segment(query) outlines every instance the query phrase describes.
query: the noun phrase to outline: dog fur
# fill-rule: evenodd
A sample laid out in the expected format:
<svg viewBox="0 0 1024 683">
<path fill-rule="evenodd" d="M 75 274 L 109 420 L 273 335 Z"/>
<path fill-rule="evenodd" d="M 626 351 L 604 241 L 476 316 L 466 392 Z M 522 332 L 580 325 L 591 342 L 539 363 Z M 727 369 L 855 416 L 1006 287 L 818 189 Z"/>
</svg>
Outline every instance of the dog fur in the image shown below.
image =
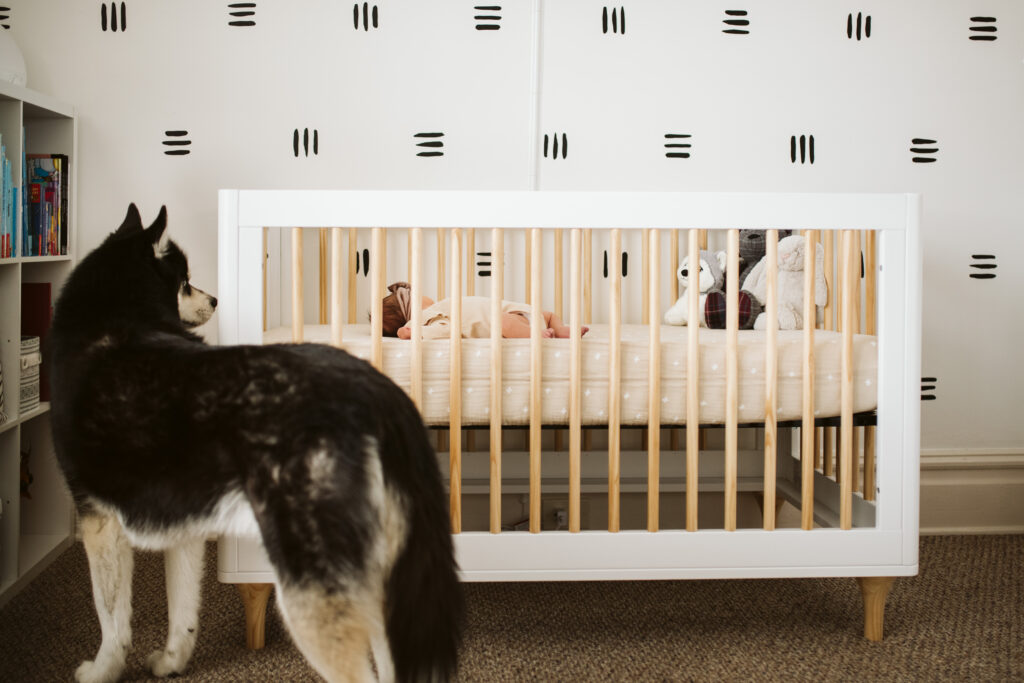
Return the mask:
<svg viewBox="0 0 1024 683">
<path fill-rule="evenodd" d="M 374 681 L 371 656 L 381 681 L 445 680 L 454 675 L 463 620 L 463 607 L 438 466 L 419 413 L 404 392 L 372 367 L 339 349 L 320 345 L 208 346 L 188 328 L 207 322 L 217 299 L 190 285 L 187 258 L 166 235 L 166 210 L 146 229 L 132 204 L 122 225 L 72 271 L 57 303 L 50 338 L 53 431 L 57 457 L 77 506 L 103 638 L 97 656 L 79 666 L 75 677 L 82 682 L 115 681 L 122 675 L 131 640 L 132 547 L 165 551 L 170 630 L 166 646 L 150 655 L 146 664 L 159 677 L 184 671 L 195 646 L 205 539 L 212 533 L 258 534 L 273 565 L 279 607 L 296 645 L 315 669 L 330 681 Z"/>
</svg>

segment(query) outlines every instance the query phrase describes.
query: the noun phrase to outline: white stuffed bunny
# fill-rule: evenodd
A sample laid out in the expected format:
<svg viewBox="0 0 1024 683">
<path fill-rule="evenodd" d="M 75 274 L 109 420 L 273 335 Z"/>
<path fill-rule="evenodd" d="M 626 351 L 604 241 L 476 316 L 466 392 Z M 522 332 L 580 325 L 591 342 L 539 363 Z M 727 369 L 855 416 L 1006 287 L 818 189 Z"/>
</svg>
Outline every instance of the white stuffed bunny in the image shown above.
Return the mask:
<svg viewBox="0 0 1024 683">
<path fill-rule="evenodd" d="M 778 328 L 784 330 L 803 328 L 803 292 L 805 240 L 802 235 L 792 235 L 779 240 L 777 252 L 778 270 Z M 754 266 L 741 287 L 748 291 L 765 307 L 767 288 L 766 256 Z M 814 300 L 816 307 L 823 307 L 827 300 L 827 287 L 824 277 L 824 249 L 820 243 L 816 243 L 815 261 Z M 761 313 L 755 322 L 754 329 L 763 330 L 766 326 L 766 313 Z"/>
<path fill-rule="evenodd" d="M 727 254 L 723 251 L 714 254 L 703 249 L 700 253 L 700 265 L 697 285 L 701 293 L 699 299 L 700 325 L 707 325 L 704 316 L 705 302 L 708 292 L 723 289 L 725 282 L 724 272 L 727 260 Z M 690 281 L 690 269 L 687 255 L 683 259 L 677 272 L 677 276 L 682 289 L 680 297 L 665 314 L 664 318 L 665 324 L 676 325 L 688 325 L 688 298 L 687 291 Z"/>
</svg>

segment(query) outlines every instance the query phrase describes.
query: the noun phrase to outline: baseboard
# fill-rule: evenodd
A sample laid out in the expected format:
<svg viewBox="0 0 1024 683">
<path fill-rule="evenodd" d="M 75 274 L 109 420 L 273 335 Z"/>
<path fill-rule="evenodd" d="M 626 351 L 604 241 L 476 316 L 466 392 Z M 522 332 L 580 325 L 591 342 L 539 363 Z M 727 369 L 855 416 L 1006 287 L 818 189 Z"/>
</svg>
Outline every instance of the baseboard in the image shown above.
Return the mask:
<svg viewBox="0 0 1024 683">
<path fill-rule="evenodd" d="M 957 534 L 1011 534 L 1024 533 L 1024 450 L 1015 449 L 923 449 L 921 456 L 921 478 L 920 529 L 922 535 Z"/>
</svg>

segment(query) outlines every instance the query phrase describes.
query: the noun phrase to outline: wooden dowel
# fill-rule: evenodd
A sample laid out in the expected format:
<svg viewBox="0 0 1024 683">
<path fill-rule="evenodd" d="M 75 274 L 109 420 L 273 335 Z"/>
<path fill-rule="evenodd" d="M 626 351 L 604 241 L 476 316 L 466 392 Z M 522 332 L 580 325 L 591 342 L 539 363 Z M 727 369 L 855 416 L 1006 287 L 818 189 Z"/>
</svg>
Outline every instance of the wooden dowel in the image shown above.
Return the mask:
<svg viewBox="0 0 1024 683">
<path fill-rule="evenodd" d="M 411 310 L 410 325 L 412 348 L 410 362 L 410 378 L 411 396 L 418 409 L 422 411 L 423 407 L 423 377 L 422 298 L 422 228 L 412 228 L 409 239 L 410 243 L 410 306 Z"/>
<path fill-rule="evenodd" d="M 377 370 L 382 370 L 383 360 L 383 347 L 382 343 L 383 323 L 382 303 L 385 290 L 386 268 L 386 251 L 385 234 L 383 228 L 371 228 L 371 241 L 373 256 L 370 270 L 371 290 L 371 363 Z"/>
<path fill-rule="evenodd" d="M 501 528 L 502 414 L 502 330 L 503 270 L 503 233 L 501 229 L 492 229 L 491 248 L 492 257 L 491 284 L 491 315 L 490 414 L 490 533 L 499 533 Z"/>
<path fill-rule="evenodd" d="M 588 325 L 592 324 L 593 320 L 592 273 L 592 245 L 593 229 L 583 229 L 583 324 Z"/>
<path fill-rule="evenodd" d="M 875 456 L 876 430 L 875 426 L 865 426 L 864 431 L 864 486 L 863 495 L 865 500 L 871 501 L 875 500 Z"/>
<path fill-rule="evenodd" d="M 730 229 L 727 236 L 728 242 L 727 252 L 726 285 L 727 310 L 726 317 L 726 401 L 724 489 L 724 530 L 733 531 L 737 528 L 738 400 L 739 392 L 738 379 L 739 375 L 738 366 L 739 266 L 739 229 Z"/>
<path fill-rule="evenodd" d="M 263 299 L 262 317 L 263 319 L 263 332 L 267 331 L 268 327 L 268 276 L 267 272 L 269 259 L 268 244 L 268 233 L 269 229 L 264 227 L 262 230 L 262 277 Z"/>
<path fill-rule="evenodd" d="M 292 262 L 291 300 L 292 306 L 292 341 L 298 343 L 303 341 L 304 304 L 303 295 L 303 251 L 302 228 L 291 228 Z"/>
<path fill-rule="evenodd" d="M 563 292 L 564 288 L 563 265 L 563 241 L 562 230 L 553 230 L 554 248 L 554 312 L 559 318 L 564 320 L 563 307 Z"/>
<path fill-rule="evenodd" d="M 826 284 L 827 293 L 826 302 L 823 312 L 824 325 L 825 329 L 834 330 L 835 326 L 834 316 L 835 310 L 834 302 L 835 298 L 834 249 L 834 231 L 830 230 L 824 230 L 822 236 L 822 240 L 824 252 L 824 276 Z"/>
<path fill-rule="evenodd" d="M 656 229 L 647 230 L 650 258 L 648 265 L 649 313 L 649 336 L 648 399 L 649 410 L 648 427 L 648 506 L 647 511 L 648 521 L 647 530 L 653 532 L 659 530 L 660 463 L 661 381 L 660 301 L 659 290 L 662 285 L 660 272 L 659 245 L 660 233 Z"/>
<path fill-rule="evenodd" d="M 357 321 L 357 290 L 358 248 L 357 244 L 358 232 L 357 228 L 349 228 L 348 235 L 348 324 L 355 324 Z"/>
<path fill-rule="evenodd" d="M 621 381 L 621 270 L 613 265 L 609 270 L 609 387 L 608 442 L 609 467 L 608 502 L 608 528 L 610 532 L 618 532 L 620 527 L 620 459 Z M 611 229 L 610 254 L 621 254 L 621 229 Z"/>
<path fill-rule="evenodd" d="M 580 273 L 581 229 L 573 228 L 570 234 L 570 368 L 569 425 L 569 532 L 579 532 L 581 528 L 580 502 L 581 498 L 581 463 L 582 363 L 581 325 L 582 323 Z"/>
<path fill-rule="evenodd" d="M 865 333 L 871 335 L 877 335 L 877 277 L 878 273 L 877 252 L 877 231 L 871 230 L 866 232 L 865 277 Z"/>
<path fill-rule="evenodd" d="M 475 280 L 476 270 L 475 265 L 477 256 L 475 242 L 476 231 L 473 227 L 466 230 L 466 248 L 465 252 L 466 266 L 466 286 L 465 291 L 467 296 L 475 296 Z"/>
<path fill-rule="evenodd" d="M 776 490 L 778 433 L 777 429 L 778 325 L 778 313 L 777 285 L 778 263 L 777 256 L 778 230 L 768 230 L 766 234 L 766 303 L 765 308 L 766 324 L 765 389 L 764 462 L 764 480 L 763 529 L 772 531 L 776 526 Z"/>
<path fill-rule="evenodd" d="M 529 494 L 530 503 L 529 524 L 531 533 L 539 533 L 541 529 L 541 478 L 542 394 L 542 333 L 545 324 L 543 314 L 541 295 L 541 230 L 533 227 L 530 231 L 530 240 L 532 254 L 530 275 L 531 293 L 531 331 L 530 341 L 531 353 L 530 361 L 531 373 L 530 381 L 529 436 L 530 443 Z"/>
<path fill-rule="evenodd" d="M 449 399 L 450 403 L 449 427 L 450 479 L 450 512 L 453 533 L 460 533 L 462 528 L 461 517 L 461 451 L 462 447 L 461 430 L 461 400 L 462 396 L 461 375 L 462 305 L 461 240 L 461 230 L 451 228 L 451 278 L 450 335 L 449 339 L 450 363 Z"/>
<path fill-rule="evenodd" d="M 677 275 L 680 261 L 679 254 L 679 244 L 680 230 L 670 230 L 670 273 L 672 285 L 670 290 L 673 304 L 680 297 L 680 284 Z"/>
<path fill-rule="evenodd" d="M 318 232 L 319 234 L 319 267 L 318 271 L 319 283 L 319 317 L 318 321 L 320 325 L 324 325 L 328 323 L 328 228 L 320 228 Z"/>
<path fill-rule="evenodd" d="M 650 238 L 651 229 L 644 229 L 641 234 L 642 238 L 642 264 L 641 283 L 650 283 L 649 274 L 651 255 L 650 242 Z M 642 325 L 648 325 L 650 320 L 649 315 L 649 286 L 643 286 L 641 307 L 642 315 Z"/>
<path fill-rule="evenodd" d="M 852 487 L 853 395 L 853 322 L 854 306 L 844 303 L 843 311 L 841 400 L 840 443 L 840 529 L 852 529 Z M 853 231 L 846 230 L 842 234 L 843 246 L 843 302 L 850 302 L 859 268 L 855 268 L 854 240 Z"/>
<path fill-rule="evenodd" d="M 524 235 L 525 243 L 525 282 L 526 290 L 525 299 L 528 303 L 533 300 L 532 292 L 533 252 L 533 246 L 531 234 L 527 231 Z"/>
<path fill-rule="evenodd" d="M 340 346 L 342 342 L 343 328 L 342 288 L 343 253 L 342 243 L 343 237 L 343 229 L 335 227 L 330 229 L 331 234 L 330 251 L 330 307 L 331 345 Z"/>
<path fill-rule="evenodd" d="M 439 301 L 445 298 L 445 230 L 442 228 L 437 228 L 437 287 L 436 300 Z"/>
<path fill-rule="evenodd" d="M 686 448 L 686 527 L 688 531 L 696 531 L 698 527 L 698 507 L 700 432 L 699 379 L 700 367 L 699 324 L 690 324 L 688 328 L 687 349 Z M 689 287 L 687 291 L 688 299 L 688 321 L 699 321 L 699 287 Z M 699 231 L 691 228 L 688 232 L 688 263 L 699 263 Z"/>
<path fill-rule="evenodd" d="M 804 232 L 805 244 L 804 260 L 803 339 L 803 372 L 802 395 L 803 407 L 801 433 L 802 496 L 801 505 L 801 521 L 803 529 L 813 529 L 814 495 L 814 409 L 815 405 L 814 394 L 815 370 L 814 335 L 816 312 L 814 297 L 815 261 L 817 238 L 816 231 L 808 230 Z"/>
</svg>

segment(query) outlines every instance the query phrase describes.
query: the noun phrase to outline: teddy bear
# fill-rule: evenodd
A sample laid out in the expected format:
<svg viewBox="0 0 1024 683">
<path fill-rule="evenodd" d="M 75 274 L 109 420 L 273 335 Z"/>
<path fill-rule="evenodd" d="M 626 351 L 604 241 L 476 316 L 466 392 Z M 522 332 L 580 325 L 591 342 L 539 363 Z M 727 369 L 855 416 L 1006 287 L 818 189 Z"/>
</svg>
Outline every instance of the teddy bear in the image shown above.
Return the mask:
<svg viewBox="0 0 1024 683">
<path fill-rule="evenodd" d="M 704 310 L 706 298 L 712 292 L 720 292 L 724 286 L 725 277 L 724 272 L 727 254 L 723 251 L 714 253 L 702 249 L 699 254 L 700 260 L 697 285 L 700 292 L 699 303 L 700 311 Z M 689 255 L 682 259 L 677 272 L 677 276 L 682 289 L 680 297 L 664 315 L 664 323 L 672 325 L 687 325 L 689 308 L 687 291 L 690 283 L 691 274 L 689 264 Z M 702 314 L 699 324 L 707 325 Z"/>
<path fill-rule="evenodd" d="M 778 271 L 777 280 L 778 328 L 782 330 L 801 329 L 803 325 L 803 293 L 805 238 L 799 235 L 792 235 L 779 240 L 777 253 Z M 744 283 L 745 288 L 754 296 L 763 308 L 766 302 L 767 275 L 766 258 L 762 258 L 752 269 Z M 827 287 L 824 277 L 824 247 L 816 242 L 815 261 L 814 302 L 817 307 L 823 307 L 827 300 Z M 766 318 L 763 312 L 755 321 L 754 329 L 761 330 L 766 328 Z M 809 324 L 814 325 L 816 321 L 812 320 Z"/>
<path fill-rule="evenodd" d="M 766 255 L 766 230 L 741 229 L 739 233 L 739 256 L 740 272 L 737 281 L 741 286 L 738 298 L 738 329 L 751 329 L 762 310 L 762 306 L 745 285 L 746 279 L 757 263 Z M 704 307 L 705 317 L 708 327 L 716 329 L 725 329 L 727 322 L 727 300 L 724 292 L 709 293 Z M 791 235 L 792 230 L 779 230 L 779 239 Z"/>
</svg>

